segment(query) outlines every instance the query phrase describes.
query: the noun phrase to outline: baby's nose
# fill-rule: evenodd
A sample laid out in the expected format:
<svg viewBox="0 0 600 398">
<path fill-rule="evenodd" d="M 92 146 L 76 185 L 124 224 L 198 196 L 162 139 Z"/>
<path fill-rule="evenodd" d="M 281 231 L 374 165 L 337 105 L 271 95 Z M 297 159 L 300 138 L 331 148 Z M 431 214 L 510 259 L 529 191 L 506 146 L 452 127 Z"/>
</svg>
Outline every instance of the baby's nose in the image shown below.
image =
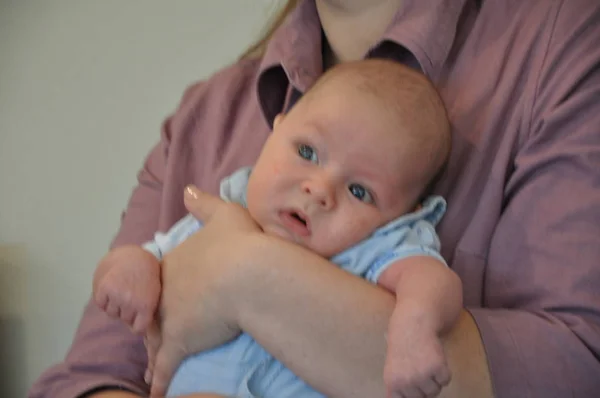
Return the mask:
<svg viewBox="0 0 600 398">
<path fill-rule="evenodd" d="M 322 209 L 328 210 L 332 208 L 335 204 L 335 199 L 333 186 L 329 182 L 324 179 L 313 179 L 313 180 L 305 182 L 302 187 L 303 192 L 310 196 Z"/>
</svg>

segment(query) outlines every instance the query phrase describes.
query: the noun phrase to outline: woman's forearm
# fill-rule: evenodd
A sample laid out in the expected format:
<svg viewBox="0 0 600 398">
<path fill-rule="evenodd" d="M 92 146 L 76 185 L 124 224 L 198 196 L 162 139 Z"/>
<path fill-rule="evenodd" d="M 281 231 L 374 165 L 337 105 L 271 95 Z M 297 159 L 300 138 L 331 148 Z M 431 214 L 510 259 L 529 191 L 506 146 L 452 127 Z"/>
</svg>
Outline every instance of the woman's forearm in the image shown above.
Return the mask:
<svg viewBox="0 0 600 398">
<path fill-rule="evenodd" d="M 442 391 L 439 398 L 459 398 L 464 397 L 493 398 L 492 384 L 489 371 L 488 364 L 481 338 L 475 322 L 469 312 L 463 310 L 454 326 L 444 337 L 444 347 L 449 366 L 452 374 L 452 381 Z"/>
<path fill-rule="evenodd" d="M 384 397 L 383 371 L 386 349 L 385 333 L 395 304 L 394 296 L 380 288 L 337 268 L 327 261 L 293 244 L 261 236 L 253 245 L 259 262 L 251 265 L 241 278 L 236 300 L 240 327 L 252 336 L 272 354 L 313 387 L 331 397 Z M 475 325 L 469 314 L 463 311 L 458 322 L 444 340 L 453 378 L 452 384 L 443 391 L 443 397 L 491 396 L 490 380 L 483 348 Z"/>
<path fill-rule="evenodd" d="M 287 242 L 277 241 L 275 245 L 267 241 L 268 251 L 257 245 L 261 253 L 250 257 L 264 261 L 249 267 L 249 275 L 241 296 L 240 327 L 301 378 L 329 397 L 384 397 L 383 370 L 386 347 L 385 334 L 388 320 L 394 307 L 395 300 L 393 295 L 342 270 L 316 255 Z M 258 266 L 258 272 L 252 272 Z"/>
</svg>

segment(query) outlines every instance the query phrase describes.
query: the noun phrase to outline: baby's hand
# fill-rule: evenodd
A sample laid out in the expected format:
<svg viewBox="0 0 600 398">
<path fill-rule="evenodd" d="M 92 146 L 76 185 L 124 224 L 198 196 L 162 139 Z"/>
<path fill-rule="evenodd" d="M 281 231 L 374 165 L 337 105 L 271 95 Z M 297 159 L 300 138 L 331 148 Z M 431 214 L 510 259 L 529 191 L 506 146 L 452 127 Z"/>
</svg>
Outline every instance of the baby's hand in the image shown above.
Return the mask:
<svg viewBox="0 0 600 398">
<path fill-rule="evenodd" d="M 97 305 L 111 317 L 120 319 L 128 325 L 136 333 L 144 333 L 154 318 L 161 292 L 160 273 L 160 264 L 155 257 L 138 246 L 125 246 L 113 250 L 100 261 L 94 280 L 94 299 Z"/>
<path fill-rule="evenodd" d="M 449 368 L 447 364 L 442 345 L 436 331 L 431 324 L 418 315 L 406 313 L 403 308 L 397 306 L 390 320 L 387 338 L 388 347 L 384 372 L 384 380 L 388 391 L 387 398 L 406 397 L 436 397 L 444 386 L 450 382 L 451 376 Z"/>
</svg>

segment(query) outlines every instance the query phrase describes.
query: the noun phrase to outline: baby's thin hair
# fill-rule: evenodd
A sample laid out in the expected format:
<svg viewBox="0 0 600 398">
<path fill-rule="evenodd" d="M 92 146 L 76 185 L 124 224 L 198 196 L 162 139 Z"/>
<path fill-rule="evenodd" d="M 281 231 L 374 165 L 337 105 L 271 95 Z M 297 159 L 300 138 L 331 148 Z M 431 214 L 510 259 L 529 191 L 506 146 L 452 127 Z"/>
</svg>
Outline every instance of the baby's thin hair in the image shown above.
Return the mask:
<svg viewBox="0 0 600 398">
<path fill-rule="evenodd" d="M 310 91 L 317 91 L 335 82 L 340 83 L 355 89 L 358 95 L 366 96 L 380 105 L 382 110 L 390 114 L 390 119 L 399 132 L 399 138 L 407 141 L 408 154 L 414 162 L 422 167 L 415 167 L 415 170 L 422 170 L 421 181 L 428 185 L 438 177 L 447 161 L 451 145 L 450 125 L 442 99 L 430 80 L 420 72 L 397 62 L 385 59 L 368 59 L 359 61 L 343 63 L 332 68 L 321 77 Z"/>
</svg>

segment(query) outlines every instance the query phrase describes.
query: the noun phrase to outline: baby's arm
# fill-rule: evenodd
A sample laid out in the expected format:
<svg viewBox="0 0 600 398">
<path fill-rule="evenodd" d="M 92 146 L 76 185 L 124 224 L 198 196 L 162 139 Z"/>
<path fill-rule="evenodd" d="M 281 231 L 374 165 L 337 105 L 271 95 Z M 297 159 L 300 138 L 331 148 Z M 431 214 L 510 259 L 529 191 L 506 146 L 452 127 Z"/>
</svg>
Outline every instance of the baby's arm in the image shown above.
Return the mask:
<svg viewBox="0 0 600 398">
<path fill-rule="evenodd" d="M 439 337 L 452 326 L 458 318 L 462 305 L 462 285 L 457 275 L 441 261 L 431 256 L 413 256 L 399 260 L 387 268 L 378 279 L 378 284 L 396 294 L 396 306 L 390 320 L 387 338 L 388 346 L 384 375 L 386 385 L 409 396 L 423 396 L 432 397 L 437 395 L 443 386 L 448 384 L 451 376 Z"/>
<path fill-rule="evenodd" d="M 93 289 L 93 296 L 97 305 L 111 317 L 118 318 L 130 326 L 135 333 L 144 333 L 154 318 L 161 291 L 160 272 L 160 262 L 151 253 L 139 246 L 129 245 L 111 250 L 100 262 L 94 274 Z"/>
</svg>

